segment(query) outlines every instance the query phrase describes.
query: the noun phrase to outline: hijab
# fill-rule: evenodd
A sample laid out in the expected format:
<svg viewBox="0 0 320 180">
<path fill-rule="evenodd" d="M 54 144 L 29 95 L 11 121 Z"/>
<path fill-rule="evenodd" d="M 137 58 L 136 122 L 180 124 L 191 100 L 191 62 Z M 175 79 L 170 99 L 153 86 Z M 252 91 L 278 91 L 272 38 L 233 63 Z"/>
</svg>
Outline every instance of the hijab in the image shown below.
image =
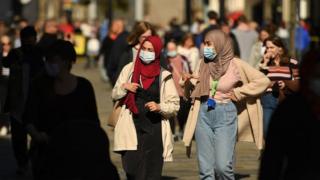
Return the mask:
<svg viewBox="0 0 320 180">
<path fill-rule="evenodd" d="M 231 61 L 234 57 L 232 42 L 231 38 L 221 30 L 215 30 L 208 32 L 205 38 L 205 41 L 208 41 L 213 42 L 215 50 L 217 54 L 217 55 L 213 61 L 205 61 L 205 59 L 202 59 L 200 64 L 200 68 L 199 79 L 194 91 L 193 92 L 191 96 L 193 98 L 204 96 L 208 96 L 210 92 L 210 77 L 214 80 L 219 80 L 220 77 L 224 75 L 228 68 Z"/>
<path fill-rule="evenodd" d="M 134 64 L 134 68 L 131 81 L 132 83 L 136 83 L 141 84 L 143 89 L 148 89 L 152 84 L 155 81 L 156 77 L 160 75 L 161 66 L 160 65 L 160 57 L 161 51 L 163 47 L 160 37 L 156 36 L 149 36 L 143 41 L 141 46 L 136 57 L 135 63 Z M 143 63 L 139 56 L 141 49 L 143 46 L 145 42 L 150 42 L 152 45 L 154 49 L 155 55 L 155 60 L 148 64 Z M 124 101 L 124 103 L 129 110 L 134 114 L 138 114 L 138 109 L 136 105 L 135 98 L 135 93 L 131 92 L 128 91 L 127 95 Z"/>
</svg>

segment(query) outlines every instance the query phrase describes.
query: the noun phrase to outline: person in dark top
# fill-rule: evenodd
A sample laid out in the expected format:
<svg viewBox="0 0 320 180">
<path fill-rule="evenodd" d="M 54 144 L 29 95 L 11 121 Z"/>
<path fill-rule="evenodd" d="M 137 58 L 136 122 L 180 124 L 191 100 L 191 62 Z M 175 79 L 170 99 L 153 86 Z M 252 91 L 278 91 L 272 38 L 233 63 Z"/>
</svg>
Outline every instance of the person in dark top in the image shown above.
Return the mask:
<svg viewBox="0 0 320 180">
<path fill-rule="evenodd" d="M 207 16 L 209 20 L 209 24 L 207 28 L 205 28 L 201 34 L 202 38 L 202 41 L 200 42 L 203 42 L 204 38 L 208 32 L 212 31 L 213 30 L 219 29 L 220 28 L 218 23 L 219 17 L 217 13 L 218 12 L 216 12 L 212 10 L 208 12 L 207 15 Z"/>
<path fill-rule="evenodd" d="M 120 20 L 114 20 L 113 22 L 112 20 L 111 26 L 109 29 L 107 36 L 103 39 L 101 47 L 100 46 L 99 56 L 103 56 L 103 65 L 106 70 L 107 68 L 109 56 L 111 53 L 112 47 L 119 34 L 120 34 L 123 28 L 123 22 Z"/>
<path fill-rule="evenodd" d="M 108 55 L 107 66 L 107 74 L 110 80 L 112 85 L 114 85 L 117 79 L 116 75 L 118 67 L 119 60 L 122 54 L 128 46 L 127 38 L 129 34 L 125 29 L 124 24 L 122 20 L 119 20 L 119 34 L 113 43 L 110 53 L 109 57 Z"/>
<path fill-rule="evenodd" d="M 170 29 L 170 30 L 166 32 L 164 36 L 165 44 L 165 45 L 169 42 L 173 40 L 174 41 L 180 43 L 182 40 L 184 36 L 184 34 L 185 34 L 181 28 L 181 26 L 178 22 L 178 19 L 175 17 L 171 19 L 169 23 Z"/>
<path fill-rule="evenodd" d="M 300 68 L 301 84 L 299 92 L 287 98 L 281 103 L 272 116 L 266 141 L 266 146 L 262 156 L 260 167 L 259 180 L 295 180 L 320 179 L 319 169 L 320 153 L 320 147 L 317 142 L 319 141 L 320 137 L 320 55 L 319 51 L 314 51 L 306 54 L 303 60 Z"/>
<path fill-rule="evenodd" d="M 34 177 L 36 179 L 48 179 L 48 175 L 50 164 L 46 164 L 50 154 L 51 139 L 54 139 L 58 129 L 71 122 L 71 124 L 76 124 L 82 122 L 86 122 L 100 126 L 94 92 L 91 83 L 84 78 L 76 76 L 70 73 L 72 65 L 76 60 L 76 53 L 71 42 L 62 40 L 58 40 L 52 44 L 47 52 L 45 66 L 46 73 L 43 74 L 35 79 L 29 97 L 25 114 L 25 121 L 27 129 L 32 138 L 32 145 L 33 157 L 32 161 Z M 89 154 L 84 154 L 85 156 L 89 156 Z"/>
<path fill-rule="evenodd" d="M 12 49 L 9 53 L 7 57 L 3 58 L 2 62 L 4 67 L 10 68 L 10 74 L 8 82 L 8 90 L 7 99 L 4 111 L 9 113 L 10 115 L 12 139 L 12 143 L 14 152 L 18 165 L 17 174 L 23 174 L 27 171 L 28 161 L 27 134 L 24 126 L 22 122 L 24 119 L 23 114 L 25 110 L 26 105 L 25 105 L 31 85 L 31 81 L 43 70 L 43 60 L 40 53 L 39 54 L 39 49 L 35 46 L 37 34 L 33 26 L 28 26 L 21 30 L 20 36 L 21 42 L 21 47 L 19 48 Z"/>
<path fill-rule="evenodd" d="M 231 31 L 231 29 L 228 23 L 226 22 L 222 22 L 221 25 L 221 30 L 227 34 L 228 34 L 231 39 L 232 39 L 232 43 L 234 54 L 235 56 L 240 58 L 240 50 L 238 42 L 235 36 Z"/>
</svg>

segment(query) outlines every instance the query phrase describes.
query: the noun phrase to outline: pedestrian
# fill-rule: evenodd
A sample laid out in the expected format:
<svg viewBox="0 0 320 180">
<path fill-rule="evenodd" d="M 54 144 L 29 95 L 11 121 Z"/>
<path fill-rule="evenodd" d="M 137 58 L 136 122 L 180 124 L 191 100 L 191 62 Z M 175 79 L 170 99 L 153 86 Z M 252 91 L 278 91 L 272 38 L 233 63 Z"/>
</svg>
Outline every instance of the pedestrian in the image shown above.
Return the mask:
<svg viewBox="0 0 320 180">
<path fill-rule="evenodd" d="M 38 48 L 36 46 L 36 40 L 37 34 L 33 26 L 28 26 L 21 30 L 20 36 L 21 42 L 21 47 L 19 48 L 12 49 L 9 53 L 7 57 L 3 59 L 3 66 L 9 68 L 10 74 L 8 84 L 8 93 L 7 100 L 5 108 L 5 112 L 8 112 L 10 115 L 11 127 L 11 133 L 12 143 L 14 154 L 16 158 L 18 167 L 17 172 L 19 174 L 25 174 L 27 170 L 28 164 L 27 132 L 23 123 L 24 119 L 23 113 L 24 113 L 26 107 L 26 103 L 31 85 L 32 80 L 43 70 L 43 60 Z"/>
<path fill-rule="evenodd" d="M 198 64 L 199 58 L 199 50 L 195 45 L 194 38 L 192 34 L 191 33 L 187 33 L 183 38 L 180 46 L 179 44 L 177 50 L 178 53 L 186 58 L 189 64 L 190 68 L 190 72 L 194 72 L 195 68 L 196 70 L 196 65 Z"/>
<path fill-rule="evenodd" d="M 182 139 L 183 131 L 185 123 L 187 119 L 188 112 L 191 105 L 189 99 L 185 94 L 184 89 L 180 86 L 179 81 L 181 79 L 182 75 L 186 73 L 190 73 L 190 68 L 187 60 L 184 59 L 177 51 L 177 44 L 173 41 L 167 43 L 166 49 L 167 53 L 168 68 L 169 70 L 172 74 L 176 89 L 180 98 L 180 108 L 178 112 L 176 117 L 175 117 L 170 121 L 171 123 L 171 128 L 174 135 L 174 140 Z M 178 122 L 179 128 L 179 132 L 175 132 L 176 126 L 175 120 L 179 121 Z"/>
<path fill-rule="evenodd" d="M 122 164 L 127 176 L 128 180 L 135 179 L 140 180 L 153 179 L 160 180 L 163 166 L 163 161 L 172 161 L 173 144 L 169 118 L 175 115 L 179 108 L 179 97 L 177 93 L 171 73 L 160 67 L 160 54 L 162 50 L 162 44 L 161 39 L 157 36 L 148 36 L 142 44 L 135 61 L 130 63 L 124 67 L 112 91 L 112 98 L 115 100 L 120 100 L 123 104 L 114 132 L 114 151 L 122 153 Z"/>
<path fill-rule="evenodd" d="M 118 62 L 116 77 L 118 77 L 122 70 L 124 66 L 133 61 L 136 59 L 137 53 L 140 47 L 142 42 L 144 41 L 146 37 L 151 36 L 156 34 L 155 28 L 149 22 L 143 21 L 139 21 L 141 22 L 136 22 L 131 32 L 128 36 L 127 41 L 128 41 L 128 45 L 125 51 L 122 53 L 120 58 Z"/>
<path fill-rule="evenodd" d="M 122 24 L 121 26 L 121 21 L 115 20 L 113 21 L 112 21 L 111 25 L 108 30 L 107 33 L 102 41 L 99 52 L 99 58 L 100 56 L 103 60 L 103 66 L 101 69 L 102 78 L 106 81 L 108 81 L 107 67 L 112 48 L 113 45 L 118 36 L 121 32 Z"/>
<path fill-rule="evenodd" d="M 258 33 L 254 30 L 250 28 L 247 18 L 243 15 L 238 18 L 237 23 L 238 23 L 236 28 L 232 30 L 232 32 L 235 36 L 239 44 L 240 52 L 240 59 L 245 60 L 243 61 L 249 62 L 249 61 L 251 50 L 258 37 Z"/>
<path fill-rule="evenodd" d="M 217 12 L 212 10 L 207 13 L 208 22 L 208 26 L 202 31 L 201 36 L 201 42 L 203 42 L 205 37 L 207 33 L 213 30 L 220 29 L 219 22 L 219 16 Z"/>
<path fill-rule="evenodd" d="M 197 153 L 199 165 L 199 171 L 200 179 L 234 179 L 234 166 L 233 162 L 236 140 L 251 141 L 255 142 L 258 149 L 262 148 L 263 141 L 262 136 L 262 110 L 259 99 L 259 95 L 264 92 L 270 82 L 266 76 L 243 61 L 234 57 L 231 39 L 225 33 L 220 30 L 209 31 L 205 38 L 204 45 L 204 59 L 201 60 L 199 68 L 193 75 L 185 75 L 182 80 L 187 83 L 190 82 L 194 84 L 195 88 L 191 95 L 193 102 L 185 129 L 183 140 L 189 151 L 194 132 L 197 145 Z"/>
<path fill-rule="evenodd" d="M 113 86 L 114 86 L 117 79 L 116 74 L 117 73 L 119 60 L 122 54 L 128 46 L 127 38 L 128 38 L 129 33 L 126 31 L 124 21 L 121 19 L 117 19 L 119 20 L 114 20 L 117 22 L 118 30 L 118 34 L 112 45 L 110 53 L 108 56 L 107 65 L 107 73 L 109 78 L 112 85 Z"/>
<path fill-rule="evenodd" d="M 285 99 L 278 107 L 272 116 L 266 140 L 266 146 L 261 161 L 259 175 L 259 180 L 293 180 L 320 179 L 319 168 L 318 162 L 320 161 L 319 153 L 320 149 L 317 143 L 320 137 L 320 68 L 320 58 L 319 49 L 307 53 L 301 63 L 300 71 L 301 79 L 301 88 L 297 93 Z"/>
<path fill-rule="evenodd" d="M 227 34 L 229 35 L 232 40 L 233 50 L 235 56 L 239 58 L 240 57 L 240 53 L 239 44 L 235 36 L 231 30 L 231 26 L 229 25 L 229 21 L 227 22 L 222 22 L 220 23 L 221 27 L 221 30 Z"/>
<path fill-rule="evenodd" d="M 279 37 L 273 36 L 265 40 L 266 51 L 261 62 L 259 66 L 262 72 L 266 74 L 272 82 L 266 91 L 261 98 L 261 101 L 263 109 L 263 117 L 264 137 L 266 137 L 271 117 L 274 111 L 277 107 L 279 103 L 286 97 L 299 90 L 299 84 L 298 61 L 294 59 L 289 57 L 288 52 L 282 40 Z"/>
<path fill-rule="evenodd" d="M 41 179 L 48 179 L 52 169 L 48 168 L 52 164 L 47 164 L 50 157 L 50 148 L 59 148 L 52 145 L 51 140 L 56 139 L 58 129 L 64 128 L 64 124 L 70 124 L 75 126 L 79 123 L 87 123 L 100 126 L 94 92 L 91 84 L 87 79 L 74 75 L 70 72 L 72 68 L 72 64 L 76 62 L 76 53 L 72 43 L 62 40 L 58 40 L 49 47 L 46 56 L 45 68 L 46 72 L 34 80 L 28 101 L 28 105 L 26 111 L 26 121 L 25 121 L 28 132 L 31 136 L 32 140 L 31 145 L 32 159 L 33 175 L 36 180 Z M 84 159 L 93 155 L 84 153 Z M 87 172 L 79 171 L 77 172 L 81 175 Z M 83 166 L 86 166 L 87 162 L 83 161 Z M 62 176 L 56 179 L 66 178 Z M 79 148 L 77 152 L 82 152 Z M 66 148 L 66 153 L 69 152 Z M 67 133 L 62 131 L 61 131 L 61 133 Z M 83 133 L 86 133 L 85 129 Z M 70 172 L 72 168 L 70 167 Z"/>
<path fill-rule="evenodd" d="M 271 25 L 270 25 L 261 29 L 259 33 L 259 38 L 255 44 L 253 45 L 250 56 L 249 63 L 252 66 L 257 69 L 259 69 L 259 65 L 264 54 L 265 54 L 266 48 L 264 44 L 264 42 L 268 37 L 273 36 L 274 36 L 275 33 Z"/>
<path fill-rule="evenodd" d="M 310 45 L 311 39 L 308 31 L 306 27 L 307 25 L 305 21 L 304 20 L 300 20 L 298 25 L 295 30 L 295 34 L 294 38 L 295 42 L 295 47 L 296 53 L 298 60 L 302 59 L 303 55 L 308 51 Z"/>
<path fill-rule="evenodd" d="M 3 136 L 8 134 L 9 132 L 9 121 L 7 120 L 7 116 L 4 116 L 4 108 L 6 101 L 7 97 L 8 83 L 10 71 L 9 68 L 7 68 L 3 67 L 2 63 L 2 59 L 7 56 L 10 51 L 12 47 L 11 40 L 9 36 L 7 35 L 3 35 L 0 39 L 1 43 L 1 47 L 0 64 L 0 112 L 1 116 L 0 123 L 0 135 L 2 135 Z"/>
</svg>

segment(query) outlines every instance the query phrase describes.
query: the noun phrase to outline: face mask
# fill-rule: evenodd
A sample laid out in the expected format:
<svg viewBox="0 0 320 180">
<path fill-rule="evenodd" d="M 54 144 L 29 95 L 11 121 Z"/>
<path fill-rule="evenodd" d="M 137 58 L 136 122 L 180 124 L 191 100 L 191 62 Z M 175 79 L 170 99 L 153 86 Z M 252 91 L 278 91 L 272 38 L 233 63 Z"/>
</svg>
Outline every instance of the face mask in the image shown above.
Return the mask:
<svg viewBox="0 0 320 180">
<path fill-rule="evenodd" d="M 204 47 L 204 57 L 209 60 L 211 61 L 215 58 L 217 54 L 213 48 L 208 47 Z"/>
<path fill-rule="evenodd" d="M 45 63 L 45 67 L 47 74 L 51 77 L 57 77 L 57 75 L 58 75 L 60 71 L 59 66 L 58 64 L 49 63 Z"/>
<path fill-rule="evenodd" d="M 177 55 L 177 51 L 168 51 L 167 54 L 167 56 L 173 58 L 171 57 L 176 57 Z"/>
<path fill-rule="evenodd" d="M 139 57 L 145 64 L 149 64 L 153 61 L 155 60 L 155 54 L 154 52 L 144 51 L 142 50 L 139 55 Z"/>
<path fill-rule="evenodd" d="M 320 97 L 320 79 L 318 78 L 313 78 L 315 79 L 311 79 L 309 82 L 309 88 L 313 93 L 319 97 Z"/>
</svg>

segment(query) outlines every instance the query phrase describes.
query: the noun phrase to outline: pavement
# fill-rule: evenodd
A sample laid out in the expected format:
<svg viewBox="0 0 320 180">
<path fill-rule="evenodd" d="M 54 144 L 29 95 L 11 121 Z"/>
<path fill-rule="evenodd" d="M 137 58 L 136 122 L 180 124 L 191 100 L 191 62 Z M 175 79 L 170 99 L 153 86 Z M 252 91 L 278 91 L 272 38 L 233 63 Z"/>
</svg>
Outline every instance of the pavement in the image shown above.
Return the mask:
<svg viewBox="0 0 320 180">
<path fill-rule="evenodd" d="M 113 133 L 106 123 L 107 118 L 112 109 L 111 91 L 112 89 L 110 85 L 102 80 L 98 69 L 93 67 L 86 69 L 84 67 L 85 63 L 82 59 L 73 66 L 73 73 L 77 75 L 85 77 L 90 80 L 94 87 L 95 93 L 101 125 L 108 135 L 111 144 L 110 151 L 111 159 L 116 166 L 122 179 L 125 179 L 125 174 L 122 168 L 120 155 L 112 152 L 113 137 Z M 185 148 L 182 142 L 175 142 L 174 151 L 174 162 L 164 163 L 163 174 L 163 180 L 192 180 L 199 179 L 198 174 L 198 166 L 195 152 L 196 150 L 195 145 L 192 149 L 192 154 L 190 159 L 186 157 Z M 259 152 L 253 143 L 239 142 L 236 147 L 236 162 L 235 171 L 237 180 L 256 180 L 257 178 L 259 163 Z M 0 137 L 0 180 L 31 180 L 32 176 L 30 170 L 25 177 L 20 177 L 15 174 L 16 167 L 11 146 L 10 136 L 3 137 Z"/>
</svg>

